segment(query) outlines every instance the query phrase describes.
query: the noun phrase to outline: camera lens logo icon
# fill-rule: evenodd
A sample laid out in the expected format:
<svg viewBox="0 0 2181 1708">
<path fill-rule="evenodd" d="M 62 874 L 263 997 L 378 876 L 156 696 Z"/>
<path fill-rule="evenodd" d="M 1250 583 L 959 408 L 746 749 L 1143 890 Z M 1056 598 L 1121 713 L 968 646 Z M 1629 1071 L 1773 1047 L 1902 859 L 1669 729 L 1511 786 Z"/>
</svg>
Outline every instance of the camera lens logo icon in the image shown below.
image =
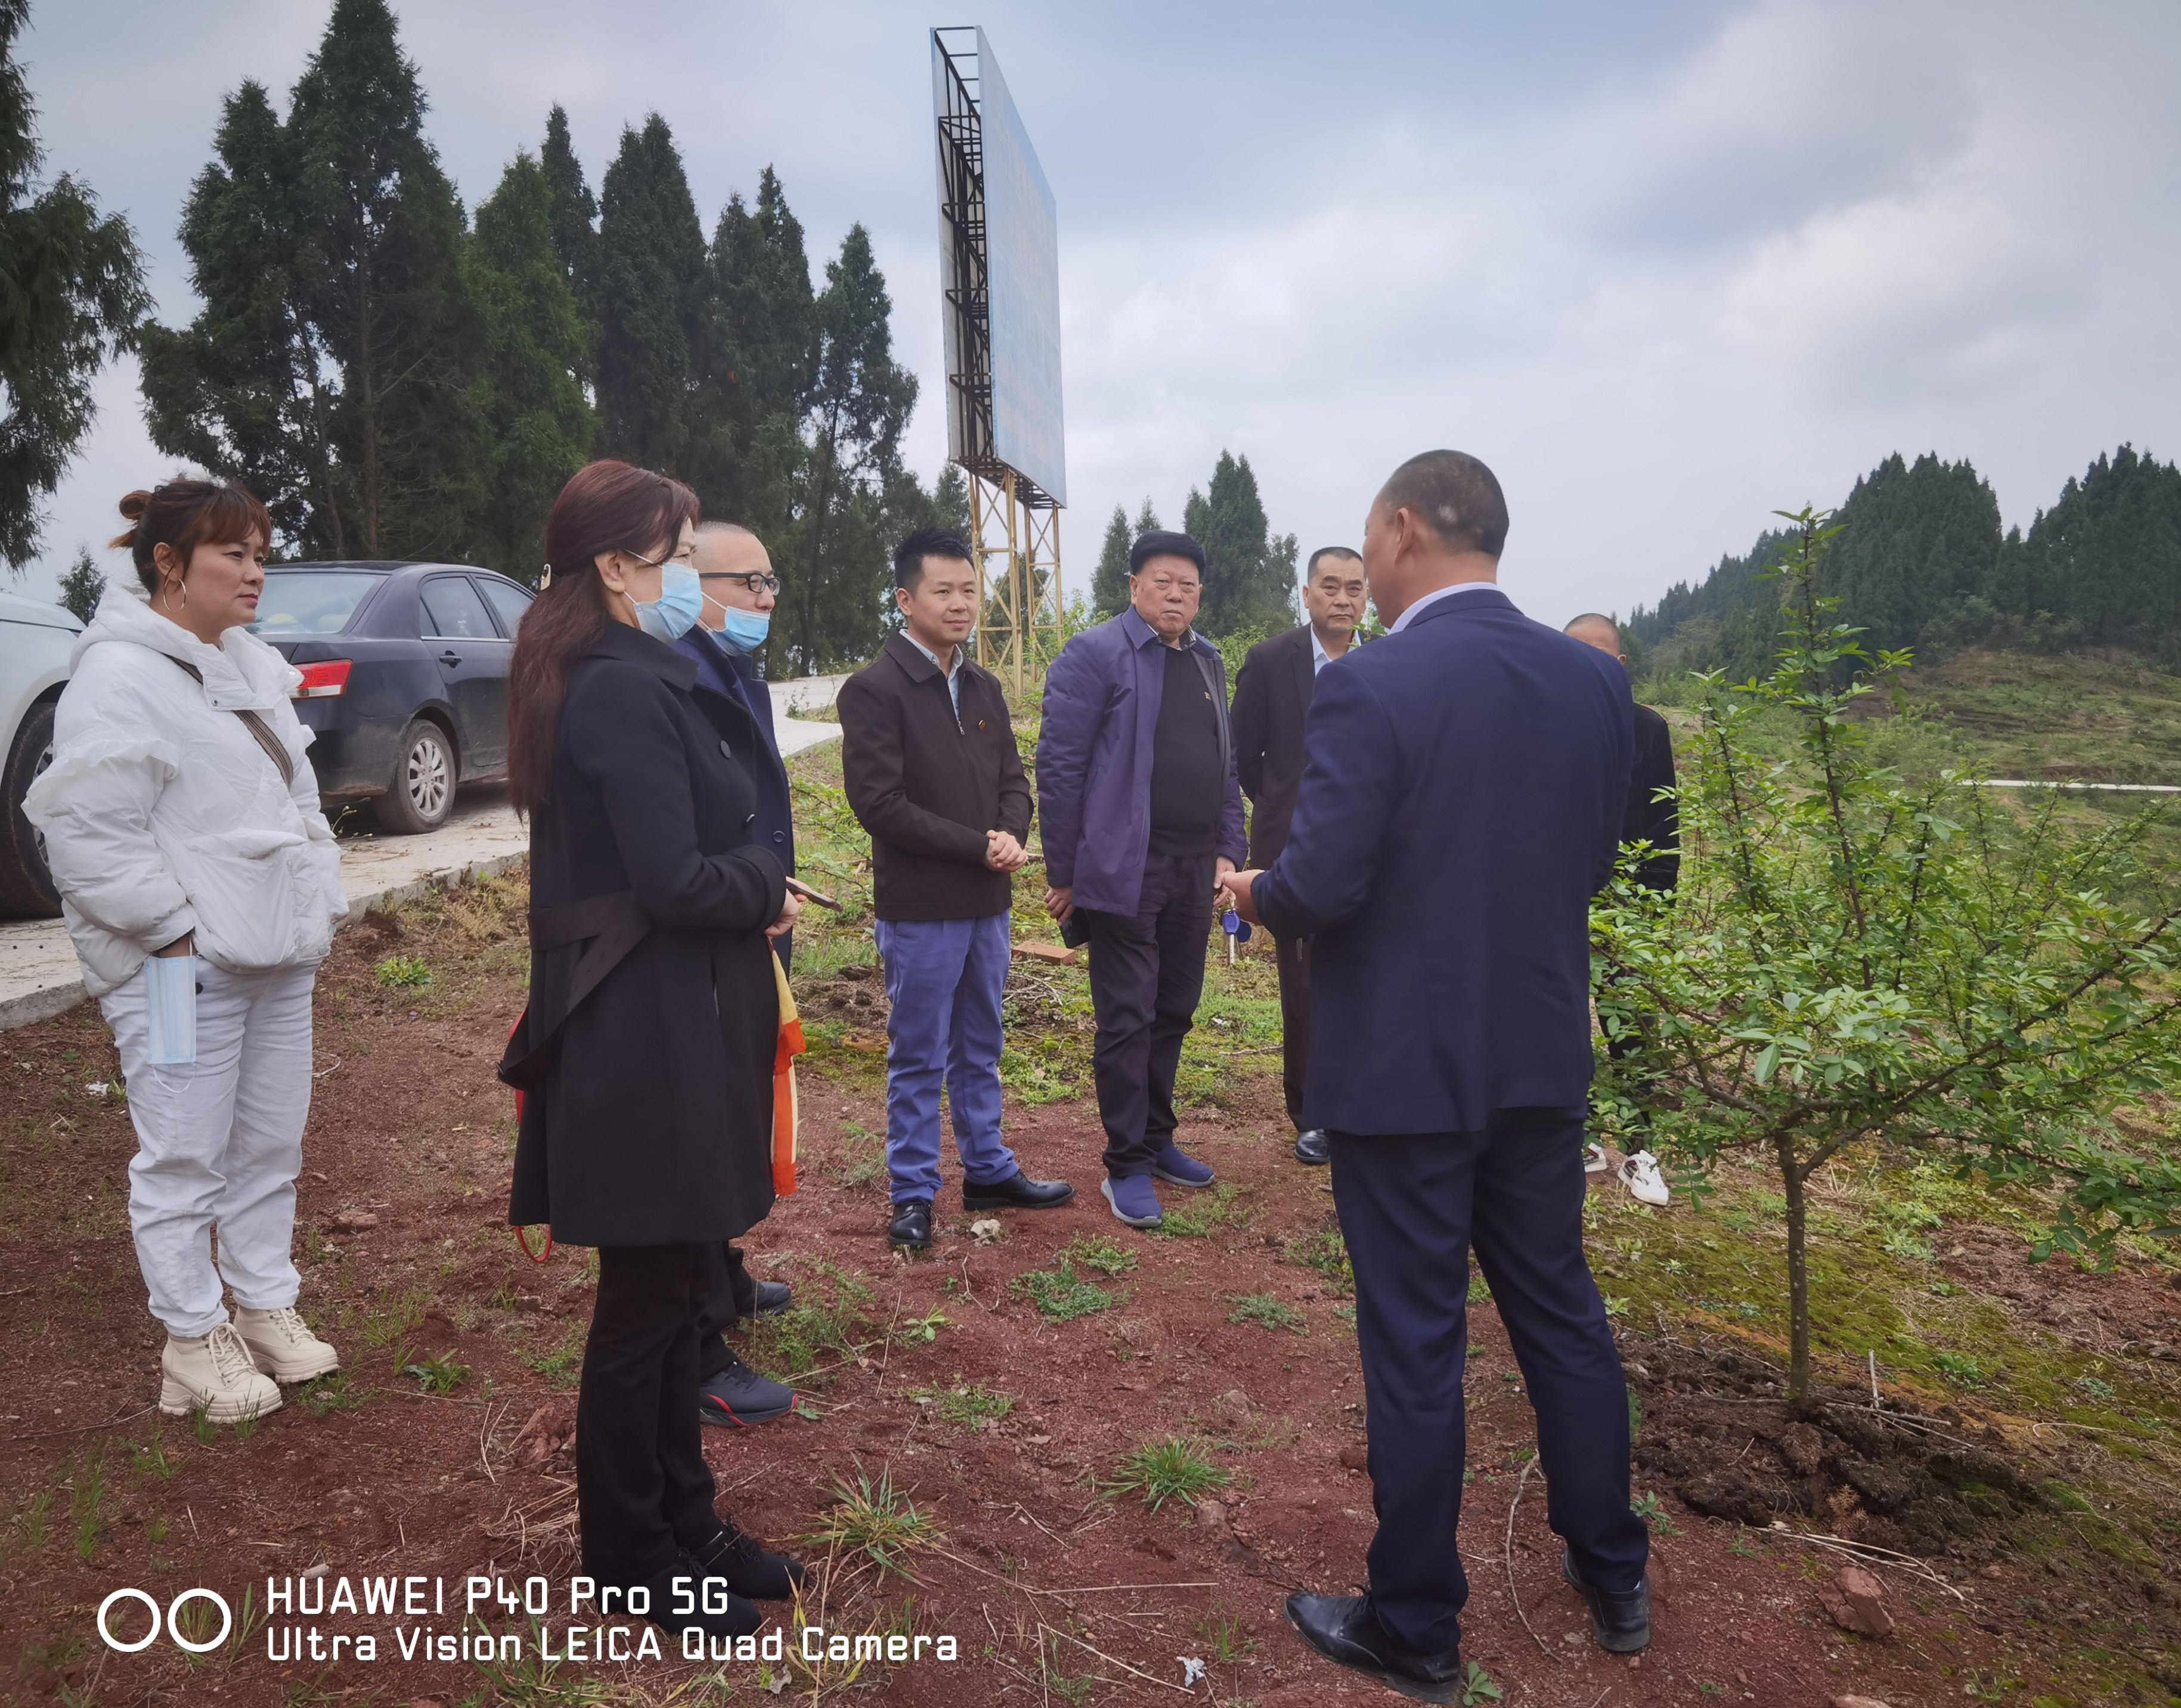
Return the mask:
<svg viewBox="0 0 2181 1708">
<path fill-rule="evenodd" d="M 98 1633 L 109 1649 L 120 1653 L 136 1653 L 151 1645 L 163 1628 L 176 1645 L 190 1653 L 201 1654 L 217 1649 L 226 1642 L 233 1628 L 232 1612 L 224 1598 L 213 1590 L 199 1587 L 179 1591 L 163 1612 L 151 1594 L 132 1586 L 113 1590 L 99 1605 L 97 1620 Z M 202 1600 L 218 1608 L 221 1624 L 216 1635 L 201 1642 L 185 1635 L 179 1628 L 179 1617 L 185 1605 Z M 151 1615 L 150 1628 L 139 1639 L 124 1640 L 114 1635 L 109 1622 L 117 1602 L 139 1602 Z"/>
</svg>

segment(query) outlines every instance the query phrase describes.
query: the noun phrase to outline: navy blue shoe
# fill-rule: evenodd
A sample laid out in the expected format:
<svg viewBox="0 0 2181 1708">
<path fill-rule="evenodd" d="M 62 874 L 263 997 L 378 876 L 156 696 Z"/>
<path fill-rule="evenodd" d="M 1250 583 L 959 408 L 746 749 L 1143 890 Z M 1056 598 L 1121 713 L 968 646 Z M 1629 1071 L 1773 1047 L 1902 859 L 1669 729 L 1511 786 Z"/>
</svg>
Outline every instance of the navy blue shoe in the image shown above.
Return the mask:
<svg viewBox="0 0 2181 1708">
<path fill-rule="evenodd" d="M 1157 1228 L 1162 1224 L 1162 1213 L 1150 1177 L 1138 1176 L 1117 1178 L 1110 1177 L 1101 1182 L 1101 1190 L 1116 1217 L 1131 1227 L 1141 1229 Z"/>
<path fill-rule="evenodd" d="M 1215 1174 L 1208 1165 L 1188 1155 L 1170 1139 L 1164 1148 L 1154 1156 L 1151 1173 L 1158 1179 L 1177 1186 L 1193 1188 L 1208 1187 L 1215 1182 Z"/>
</svg>

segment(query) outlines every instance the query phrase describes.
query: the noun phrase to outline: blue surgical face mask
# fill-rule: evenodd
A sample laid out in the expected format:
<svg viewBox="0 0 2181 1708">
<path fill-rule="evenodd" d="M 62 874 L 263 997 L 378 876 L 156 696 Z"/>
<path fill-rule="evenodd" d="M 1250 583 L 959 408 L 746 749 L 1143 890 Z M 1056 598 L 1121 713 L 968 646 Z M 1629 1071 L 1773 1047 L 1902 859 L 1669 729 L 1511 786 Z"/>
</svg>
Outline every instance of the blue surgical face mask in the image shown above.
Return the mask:
<svg viewBox="0 0 2181 1708">
<path fill-rule="evenodd" d="M 722 624 L 717 633 L 724 642 L 737 653 L 752 653 L 765 644 L 769 632 L 770 613 L 722 604 Z"/>
<path fill-rule="evenodd" d="M 700 614 L 704 600 L 699 577 L 694 570 L 685 565 L 670 562 L 663 565 L 660 598 L 652 602 L 633 602 L 638 625 L 646 634 L 671 643 L 694 626 Z"/>
</svg>

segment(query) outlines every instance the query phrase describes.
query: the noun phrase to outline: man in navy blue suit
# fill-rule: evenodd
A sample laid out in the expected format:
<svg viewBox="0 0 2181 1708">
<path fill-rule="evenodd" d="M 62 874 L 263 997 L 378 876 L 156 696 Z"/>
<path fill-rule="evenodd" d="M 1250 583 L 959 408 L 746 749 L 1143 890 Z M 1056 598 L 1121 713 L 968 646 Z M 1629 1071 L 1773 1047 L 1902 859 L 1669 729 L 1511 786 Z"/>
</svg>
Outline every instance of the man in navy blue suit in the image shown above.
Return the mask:
<svg viewBox="0 0 2181 1708">
<path fill-rule="evenodd" d="M 755 727 L 757 742 L 732 756 L 748 769 L 758 798 L 753 840 L 776 855 L 791 875 L 795 866 L 790 782 L 778 748 L 769 689 L 758 675 L 754 655 L 765 642 L 780 586 L 762 541 L 745 526 L 722 521 L 699 524 L 695 562 L 704 599 L 698 625 L 673 644 L 698 665 L 698 691 L 721 695 L 744 711 Z M 700 1352 L 700 1416 L 706 1424 L 736 1428 L 786 1416 L 794 1402 L 792 1390 L 753 1370 L 726 1341 L 723 1331 L 739 1318 L 784 1312 L 791 1299 L 787 1285 L 749 1276 L 743 1252 L 730 1242 L 719 1247 L 695 1309 Z M 784 963 L 792 952 L 792 933 L 775 940 Z"/>
<path fill-rule="evenodd" d="M 1455 1541 L 1464 1474 L 1463 1375 L 1469 1256 L 1473 1248 L 1512 1343 L 1536 1413 L 1551 1525 L 1565 1539 L 1564 1573 L 1591 1605 L 1594 1634 L 1606 1649 L 1631 1653 L 1648 1643 L 1648 1531 L 1630 1509 L 1626 1380 L 1582 1244 L 1583 1127 L 1592 1063 L 1588 902 L 1613 872 L 1635 749 L 1626 674 L 1608 657 L 1523 615 L 1495 585 L 1508 518 L 1498 482 L 1476 458 L 1437 450 L 1404 463 L 1376 498 L 1363 552 L 1373 601 L 1391 631 L 1322 671 L 1305 729 L 1306 766 L 1289 842 L 1269 870 L 1234 873 L 1227 884 L 1238 911 L 1284 936 L 1313 936 L 1313 1006 L 1340 1022 L 1316 1028 L 1306 1091 L 1306 1125 L 1329 1130 L 1333 1189 L 1356 1283 L 1378 1529 L 1365 1596 L 1291 1596 L 1289 1622 L 1319 1653 L 1427 1702 L 1459 1696 L 1458 1617 L 1468 1592 Z"/>
</svg>

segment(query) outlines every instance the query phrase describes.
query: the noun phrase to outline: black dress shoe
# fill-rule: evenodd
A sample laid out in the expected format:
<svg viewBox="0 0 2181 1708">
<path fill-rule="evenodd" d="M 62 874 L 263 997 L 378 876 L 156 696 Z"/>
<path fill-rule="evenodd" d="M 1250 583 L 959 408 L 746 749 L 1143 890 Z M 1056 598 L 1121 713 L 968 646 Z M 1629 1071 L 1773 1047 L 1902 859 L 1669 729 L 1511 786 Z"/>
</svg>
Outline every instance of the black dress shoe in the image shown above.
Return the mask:
<svg viewBox="0 0 2181 1708">
<path fill-rule="evenodd" d="M 787 1283 L 756 1279 L 754 1283 L 754 1290 L 753 1315 L 771 1315 L 784 1313 L 792 1303 L 792 1289 Z"/>
<path fill-rule="evenodd" d="M 1328 1164 L 1330 1160 L 1329 1134 L 1324 1128 L 1313 1128 L 1300 1132 L 1294 1146 L 1294 1154 L 1297 1161 L 1306 1165 L 1321 1165 Z"/>
<path fill-rule="evenodd" d="M 928 1249 L 931 1243 L 931 1221 L 932 1204 L 930 1199 L 915 1198 L 895 1205 L 887 1235 L 890 1244 L 895 1248 L 918 1250 Z"/>
<path fill-rule="evenodd" d="M 792 1390 L 753 1370 L 730 1347 L 726 1349 L 726 1366 L 699 1384 L 700 1417 L 704 1423 L 723 1427 L 739 1427 L 773 1420 L 786 1415 L 792 1408 L 794 1397 Z"/>
<path fill-rule="evenodd" d="M 1041 1209 L 1056 1207 L 1072 1200 L 1075 1189 L 1066 1182 L 1032 1180 L 1019 1170 L 1004 1180 L 989 1183 L 964 1182 L 964 1208 L 967 1210 L 1000 1209 Z"/>
<path fill-rule="evenodd" d="M 643 1615 L 678 1640 L 685 1629 L 693 1627 L 710 1639 L 732 1639 L 753 1634 L 765 1624 L 765 1617 L 752 1601 L 725 1585 L 719 1573 L 708 1573 L 687 1550 L 679 1551 L 674 1565 L 643 1584 L 649 1595 L 648 1611 Z M 709 1588 L 704 1581 L 708 1575 L 714 1579 Z"/>
<path fill-rule="evenodd" d="M 1289 1595 L 1286 1606 L 1287 1619 L 1308 1646 L 1336 1664 L 1370 1677 L 1411 1699 L 1430 1703 L 1452 1703 L 1460 1700 L 1462 1686 L 1458 1650 L 1433 1656 L 1420 1656 L 1396 1641 L 1379 1624 L 1367 1597 L 1320 1595 L 1300 1593 Z"/>
<path fill-rule="evenodd" d="M 792 1599 L 804 1580 L 804 1568 L 790 1558 L 766 1551 L 752 1538 L 738 1530 L 732 1523 L 725 1523 L 713 1540 L 688 1551 L 706 1574 L 723 1578 L 732 1593 L 753 1601 Z"/>
<path fill-rule="evenodd" d="M 1650 1642 L 1650 1606 L 1647 1579 L 1641 1579 L 1632 1591 L 1605 1592 L 1586 1583 L 1578 1573 L 1571 1551 L 1563 1546 L 1563 1573 L 1565 1581 L 1587 1600 L 1592 1612 L 1594 1639 L 1604 1650 L 1617 1655 L 1642 1652 Z"/>
</svg>

